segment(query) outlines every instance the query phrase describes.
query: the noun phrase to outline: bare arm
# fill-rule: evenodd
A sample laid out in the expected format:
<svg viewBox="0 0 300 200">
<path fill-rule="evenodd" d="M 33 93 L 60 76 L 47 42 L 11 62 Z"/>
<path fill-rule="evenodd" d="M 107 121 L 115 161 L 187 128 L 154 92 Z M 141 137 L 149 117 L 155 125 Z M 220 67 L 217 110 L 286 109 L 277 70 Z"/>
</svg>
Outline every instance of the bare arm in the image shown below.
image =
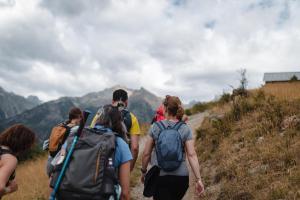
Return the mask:
<svg viewBox="0 0 300 200">
<path fill-rule="evenodd" d="M 189 140 L 185 142 L 185 145 L 187 157 L 194 174 L 196 179 L 196 190 L 199 196 L 200 195 L 204 192 L 204 185 L 203 185 L 200 173 L 200 168 L 198 159 L 197 154 L 194 147 L 194 140 Z"/>
<path fill-rule="evenodd" d="M 131 172 L 134 168 L 136 161 L 138 157 L 139 151 L 139 135 L 131 135 L 131 151 L 133 159 L 132 159 L 130 168 Z"/>
<path fill-rule="evenodd" d="M 5 185 L 8 183 L 8 182 L 11 175 L 16 168 L 17 164 L 17 160 L 14 156 L 10 155 L 3 155 L 1 158 L 0 178 L 0 197 L 1 197 L 9 193 L 11 193 L 17 190 L 17 183 L 16 185 L 15 181 L 10 181 L 8 186 Z"/>
<path fill-rule="evenodd" d="M 200 168 L 198 159 L 194 146 L 194 140 L 187 140 L 185 143 L 186 151 L 188 160 L 195 176 L 197 180 L 201 178 L 200 173 Z"/>
<path fill-rule="evenodd" d="M 119 173 L 120 185 L 122 189 L 121 196 L 121 200 L 129 200 L 130 198 L 129 189 L 130 191 L 130 161 L 129 161 L 122 164 L 119 169 Z"/>
</svg>

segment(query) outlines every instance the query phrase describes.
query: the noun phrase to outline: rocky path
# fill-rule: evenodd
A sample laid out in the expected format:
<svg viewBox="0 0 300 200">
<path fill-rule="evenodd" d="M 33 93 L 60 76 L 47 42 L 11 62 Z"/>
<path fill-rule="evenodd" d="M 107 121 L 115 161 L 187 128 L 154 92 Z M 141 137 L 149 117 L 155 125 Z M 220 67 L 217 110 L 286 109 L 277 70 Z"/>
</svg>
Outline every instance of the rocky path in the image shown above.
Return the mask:
<svg viewBox="0 0 300 200">
<path fill-rule="evenodd" d="M 191 128 L 193 132 L 193 134 L 195 134 L 195 130 L 199 127 L 200 127 L 203 120 L 206 115 L 206 113 L 201 113 L 194 115 L 189 118 L 188 124 Z M 147 198 L 143 197 L 142 193 L 143 191 L 143 186 L 141 183 L 137 185 L 131 190 L 131 195 L 132 199 L 137 200 L 149 200 L 153 198 Z M 193 200 L 194 198 L 194 176 L 192 171 L 190 171 L 190 186 L 188 191 L 184 198 L 184 200 Z M 144 148 L 146 138 L 142 138 L 140 141 L 140 154 L 141 154 Z"/>
</svg>

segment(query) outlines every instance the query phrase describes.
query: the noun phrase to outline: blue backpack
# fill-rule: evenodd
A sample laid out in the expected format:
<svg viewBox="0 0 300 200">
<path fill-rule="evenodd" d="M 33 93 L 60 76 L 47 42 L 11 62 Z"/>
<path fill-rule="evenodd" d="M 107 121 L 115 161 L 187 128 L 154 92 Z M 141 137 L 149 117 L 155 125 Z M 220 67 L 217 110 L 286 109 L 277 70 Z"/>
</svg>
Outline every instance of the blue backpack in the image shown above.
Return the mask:
<svg viewBox="0 0 300 200">
<path fill-rule="evenodd" d="M 176 170 L 180 165 L 183 160 L 183 155 L 184 157 L 183 150 L 184 152 L 183 145 L 183 144 L 181 136 L 178 130 L 185 123 L 180 121 L 181 122 L 176 123 L 173 127 L 171 126 L 166 127 L 163 123 L 164 122 L 160 121 L 155 123 L 159 128 L 160 130 L 155 146 L 157 158 L 158 163 L 159 167 L 168 172 Z"/>
</svg>

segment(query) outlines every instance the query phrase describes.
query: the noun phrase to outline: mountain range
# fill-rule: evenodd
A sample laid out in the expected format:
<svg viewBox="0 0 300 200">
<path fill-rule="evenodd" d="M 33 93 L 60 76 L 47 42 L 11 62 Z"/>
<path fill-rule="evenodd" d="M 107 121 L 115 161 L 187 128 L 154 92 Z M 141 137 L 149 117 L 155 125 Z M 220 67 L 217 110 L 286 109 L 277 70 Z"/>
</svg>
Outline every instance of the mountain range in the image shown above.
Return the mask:
<svg viewBox="0 0 300 200">
<path fill-rule="evenodd" d="M 24 111 L 35 107 L 41 103 L 41 102 L 38 97 L 34 96 L 30 96 L 26 98 L 22 96 L 15 94 L 14 93 L 5 91 L 1 86 L 0 89 L 0 120 L 2 120 L 6 118 L 12 117 L 23 112 Z"/>
<path fill-rule="evenodd" d="M 2 115 L 4 116 L 0 122 L 0 131 L 2 131 L 6 128 L 14 124 L 19 123 L 25 124 L 34 130 L 37 134 L 38 139 L 40 142 L 49 137 L 50 132 L 52 127 L 58 123 L 64 121 L 68 116 L 69 109 L 75 106 L 79 107 L 82 109 L 87 109 L 91 111 L 93 116 L 95 114 L 100 106 L 111 103 L 112 94 L 115 89 L 121 88 L 126 90 L 129 95 L 129 102 L 128 109 L 136 115 L 140 123 L 150 123 L 156 109 L 161 103 L 162 99 L 156 96 L 147 90 L 143 88 L 136 90 L 127 88 L 120 86 L 117 86 L 105 89 L 102 91 L 89 93 L 80 97 L 62 97 L 58 99 L 40 104 L 33 104 L 40 102 L 34 97 L 27 98 L 17 95 L 16 101 L 20 104 L 14 104 L 15 100 L 10 97 L 13 93 L 8 93 L 3 90 L 0 107 L 1 110 L 7 110 L 6 106 L 11 104 L 19 106 L 17 112 L 10 112 L 10 115 Z"/>
</svg>

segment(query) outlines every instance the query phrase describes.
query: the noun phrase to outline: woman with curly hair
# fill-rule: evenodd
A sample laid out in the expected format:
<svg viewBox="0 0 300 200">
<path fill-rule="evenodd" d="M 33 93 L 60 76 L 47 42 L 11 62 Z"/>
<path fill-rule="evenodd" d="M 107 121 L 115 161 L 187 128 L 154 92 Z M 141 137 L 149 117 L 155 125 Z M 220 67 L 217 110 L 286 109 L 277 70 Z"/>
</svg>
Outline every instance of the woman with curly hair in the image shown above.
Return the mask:
<svg viewBox="0 0 300 200">
<path fill-rule="evenodd" d="M 141 167 L 142 175 L 141 179 L 143 183 L 152 152 L 154 148 L 156 153 L 151 161 L 153 165 L 159 166 L 160 170 L 156 183 L 156 189 L 153 196 L 154 200 L 181 200 L 184 196 L 189 186 L 189 173 L 185 158 L 186 156 L 196 180 L 196 191 L 199 196 L 204 192 L 204 187 L 201 179 L 198 158 L 194 146 L 194 142 L 191 129 L 183 122 L 184 110 L 181 102 L 179 98 L 175 96 L 171 96 L 167 95 L 163 103 L 165 114 L 165 119 L 153 124 L 149 132 L 149 135 L 146 141 L 142 159 L 142 169 Z M 162 159 L 162 156 L 158 154 L 159 150 L 157 150 L 167 146 L 157 146 L 162 143 L 160 139 L 162 131 L 167 129 L 174 129 L 179 133 L 181 146 L 182 149 L 178 149 L 177 152 L 183 152 L 182 159 L 177 163 L 179 163 L 174 170 L 167 170 L 161 167 L 158 158 Z"/>
<path fill-rule="evenodd" d="M 18 185 L 14 179 L 15 177 L 15 170 L 17 166 L 18 161 L 17 156 L 26 152 L 32 147 L 35 142 L 35 134 L 32 130 L 21 124 L 17 124 L 10 127 L 0 134 L 0 192 L 0 198 L 5 195 L 14 192 L 18 189 Z"/>
</svg>

